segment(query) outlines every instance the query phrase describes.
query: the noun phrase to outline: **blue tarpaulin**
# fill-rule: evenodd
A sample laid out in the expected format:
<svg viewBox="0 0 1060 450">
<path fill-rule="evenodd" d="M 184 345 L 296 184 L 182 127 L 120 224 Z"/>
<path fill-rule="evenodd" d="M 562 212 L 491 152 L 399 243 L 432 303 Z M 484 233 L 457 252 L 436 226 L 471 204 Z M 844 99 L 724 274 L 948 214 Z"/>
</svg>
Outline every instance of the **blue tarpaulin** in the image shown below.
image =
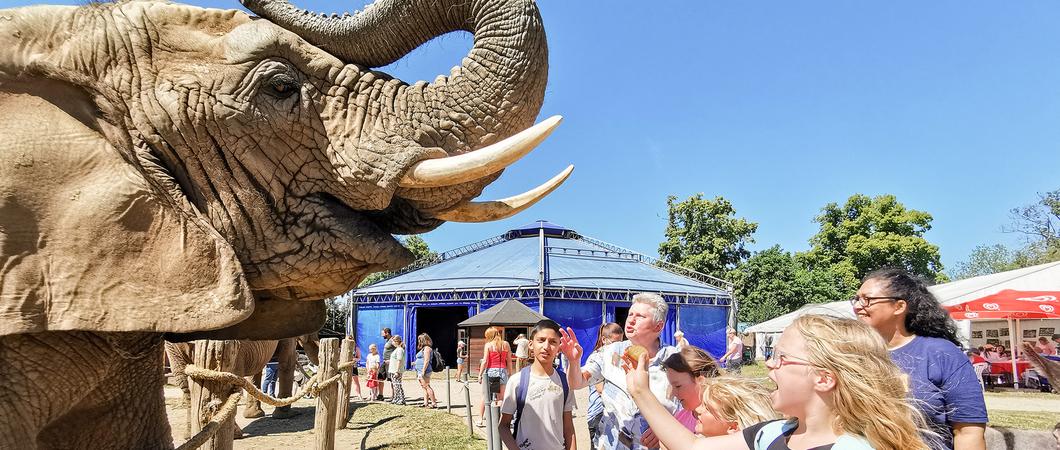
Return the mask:
<svg viewBox="0 0 1060 450">
<path fill-rule="evenodd" d="M 364 355 L 370 343 L 383 344 L 378 331 L 383 327 L 389 327 L 412 343 L 406 347 L 410 358 L 415 354 L 416 321 L 420 307 L 467 306 L 469 317 L 507 299 L 516 299 L 535 311 L 539 310 L 539 298 L 544 297 L 544 314 L 566 327 L 571 327 L 588 353 L 594 346 L 599 325 L 616 319 L 615 308 L 629 308 L 632 295 L 643 291 L 662 294 L 669 306 L 668 320 L 661 336 L 663 344 L 672 345 L 679 315 L 682 330 L 691 343 L 719 357 L 725 350 L 725 332 L 732 300 L 728 291 L 707 282 L 662 269 L 650 258 L 582 236 L 572 230 L 553 223 L 537 221 L 494 238 L 443 254 L 436 260 L 353 292 L 353 303 L 357 311 L 357 341 Z"/>
</svg>

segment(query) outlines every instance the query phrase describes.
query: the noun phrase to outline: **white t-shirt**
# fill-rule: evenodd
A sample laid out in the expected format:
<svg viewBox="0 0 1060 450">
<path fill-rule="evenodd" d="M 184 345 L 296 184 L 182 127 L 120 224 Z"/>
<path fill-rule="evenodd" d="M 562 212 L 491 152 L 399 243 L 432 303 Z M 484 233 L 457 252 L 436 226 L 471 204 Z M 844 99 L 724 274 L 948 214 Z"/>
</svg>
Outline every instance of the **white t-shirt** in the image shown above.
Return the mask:
<svg viewBox="0 0 1060 450">
<path fill-rule="evenodd" d="M 594 386 L 600 382 L 604 383 L 602 397 L 604 413 L 597 428 L 599 432 L 599 448 L 615 450 L 642 450 L 646 448 L 640 444 L 641 435 L 648 429 L 648 425 L 626 389 L 626 373 L 621 367 L 623 352 L 633 343 L 627 340 L 610 344 L 591 354 L 582 368 L 583 372 L 589 372 L 588 386 Z M 648 361 L 649 387 L 654 395 L 671 414 L 677 410 L 679 402 L 670 393 L 670 385 L 662 364 L 665 359 L 678 351 L 675 346 L 665 346 L 660 348 L 655 358 Z"/>
<path fill-rule="evenodd" d="M 366 358 L 366 366 L 367 370 L 378 369 L 380 361 L 380 356 L 377 352 L 377 354 L 369 354 Z"/>
<path fill-rule="evenodd" d="M 516 357 L 521 358 L 528 358 L 528 345 L 530 341 L 526 338 L 522 338 L 514 341 L 516 348 Z"/>
<path fill-rule="evenodd" d="M 515 438 L 520 450 L 548 450 L 564 448 L 563 431 L 563 414 L 573 410 L 575 394 L 569 390 L 565 404 L 562 386 L 558 371 L 554 371 L 550 376 L 541 376 L 531 375 L 526 394 L 524 407 L 522 411 L 523 417 L 520 421 L 518 433 Z M 501 408 L 501 413 L 515 415 L 517 407 L 517 392 L 523 372 L 521 371 L 512 376 L 509 380 Z"/>
<path fill-rule="evenodd" d="M 391 353 L 388 365 L 388 373 L 392 373 L 401 374 L 405 369 L 405 351 L 404 347 L 396 347 L 394 351 Z"/>
</svg>

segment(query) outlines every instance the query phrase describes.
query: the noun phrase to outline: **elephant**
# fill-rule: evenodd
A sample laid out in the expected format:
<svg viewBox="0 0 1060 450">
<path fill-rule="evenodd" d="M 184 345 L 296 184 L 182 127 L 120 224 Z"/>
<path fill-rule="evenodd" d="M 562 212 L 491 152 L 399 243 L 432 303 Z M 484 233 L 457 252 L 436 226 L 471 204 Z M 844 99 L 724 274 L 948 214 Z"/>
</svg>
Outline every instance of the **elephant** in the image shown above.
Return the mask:
<svg viewBox="0 0 1060 450">
<path fill-rule="evenodd" d="M 279 364 L 277 393 L 279 398 L 292 396 L 293 380 L 297 362 L 297 347 L 301 346 L 312 364 L 318 365 L 319 339 L 317 332 L 296 338 L 262 341 L 240 340 L 233 373 L 244 377 L 256 386 L 261 386 L 261 371 L 269 361 L 275 358 Z M 184 367 L 194 361 L 194 344 L 185 342 L 177 343 L 166 341 L 165 346 L 166 354 L 170 362 L 171 373 L 183 395 L 183 405 L 190 403 L 190 391 L 187 377 L 184 373 Z M 248 397 L 243 417 L 252 418 L 264 416 L 260 401 L 252 397 Z M 289 406 L 276 407 L 273 413 L 273 418 L 284 418 L 296 415 Z M 241 429 L 236 425 L 236 437 L 242 436 Z M 184 433 L 186 438 L 190 431 L 190 422 Z"/>
<path fill-rule="evenodd" d="M 79 6 L 33 6 L 0 10 L 0 139 L 0 380 L 0 448 L 173 448 L 163 397 L 162 342 L 207 339 L 278 340 L 319 331 L 325 318 L 325 299 L 347 292 L 369 273 L 400 268 L 413 258 L 393 235 L 421 234 L 448 222 L 486 222 L 510 217 L 548 195 L 570 176 L 572 166 L 524 193 L 493 201 L 475 200 L 510 165 L 533 150 L 561 122 L 558 116 L 537 122 L 547 82 L 548 52 L 541 16 L 533 0 L 380 0 L 351 15 L 318 15 L 282 1 L 243 0 L 256 17 L 239 10 L 208 9 L 160 1 L 87 2 Z M 373 69 L 389 64 L 430 39 L 455 30 L 473 34 L 472 49 L 448 75 L 410 84 Z"/>
</svg>

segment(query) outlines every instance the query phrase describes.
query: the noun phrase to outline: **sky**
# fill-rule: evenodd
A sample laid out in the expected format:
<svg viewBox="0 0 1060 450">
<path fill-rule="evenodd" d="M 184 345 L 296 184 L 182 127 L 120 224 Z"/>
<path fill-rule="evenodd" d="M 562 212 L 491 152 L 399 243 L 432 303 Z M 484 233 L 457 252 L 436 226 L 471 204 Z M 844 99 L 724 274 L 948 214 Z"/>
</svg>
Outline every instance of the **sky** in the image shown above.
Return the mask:
<svg viewBox="0 0 1060 450">
<path fill-rule="evenodd" d="M 761 250 L 777 244 L 789 251 L 803 251 L 818 228 L 812 219 L 827 202 L 843 203 L 851 194 L 893 194 L 908 207 L 930 213 L 934 219 L 926 239 L 940 247 L 943 264 L 950 270 L 979 244 L 1019 245 L 1021 237 L 1001 230 L 1012 222 L 1008 210 L 1037 201 L 1037 193 L 1060 189 L 1060 11 L 1060 2 L 912 1 L 872 2 L 817 1 L 779 2 L 539 0 L 550 52 L 548 85 L 539 120 L 559 113 L 565 121 L 538 149 L 508 169 L 479 199 L 502 198 L 534 187 L 572 163 L 577 168 L 566 184 L 535 206 L 505 221 L 483 224 L 448 223 L 422 237 L 438 252 L 485 239 L 538 219 L 546 219 L 596 238 L 655 256 L 666 227 L 666 196 L 721 196 L 733 202 L 737 215 L 759 224 L 752 250 Z M 473 44 L 469 33 L 454 33 L 435 39 L 382 70 L 410 83 L 448 73 Z M 203 7 L 240 8 L 238 1 L 186 1 Z M 332 11 L 336 2 L 296 2 L 315 11 Z M 0 0 L 0 7 L 22 6 L 33 2 Z M 366 2 L 352 1 L 350 12 Z"/>
</svg>

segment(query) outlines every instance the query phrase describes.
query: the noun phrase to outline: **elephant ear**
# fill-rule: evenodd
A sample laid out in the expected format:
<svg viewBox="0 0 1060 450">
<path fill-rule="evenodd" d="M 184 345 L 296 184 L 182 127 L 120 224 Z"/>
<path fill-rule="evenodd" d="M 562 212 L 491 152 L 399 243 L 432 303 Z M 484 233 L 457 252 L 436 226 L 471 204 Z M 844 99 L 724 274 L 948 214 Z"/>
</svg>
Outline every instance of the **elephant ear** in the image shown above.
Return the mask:
<svg viewBox="0 0 1060 450">
<path fill-rule="evenodd" d="M 224 328 L 243 320 L 253 312 L 254 302 L 233 249 L 203 218 L 159 192 L 158 184 L 142 164 L 127 159 L 105 137 L 107 128 L 86 92 L 68 83 L 41 78 L 0 82 L 0 303 L 0 335 L 63 330 L 183 332 Z"/>
</svg>

